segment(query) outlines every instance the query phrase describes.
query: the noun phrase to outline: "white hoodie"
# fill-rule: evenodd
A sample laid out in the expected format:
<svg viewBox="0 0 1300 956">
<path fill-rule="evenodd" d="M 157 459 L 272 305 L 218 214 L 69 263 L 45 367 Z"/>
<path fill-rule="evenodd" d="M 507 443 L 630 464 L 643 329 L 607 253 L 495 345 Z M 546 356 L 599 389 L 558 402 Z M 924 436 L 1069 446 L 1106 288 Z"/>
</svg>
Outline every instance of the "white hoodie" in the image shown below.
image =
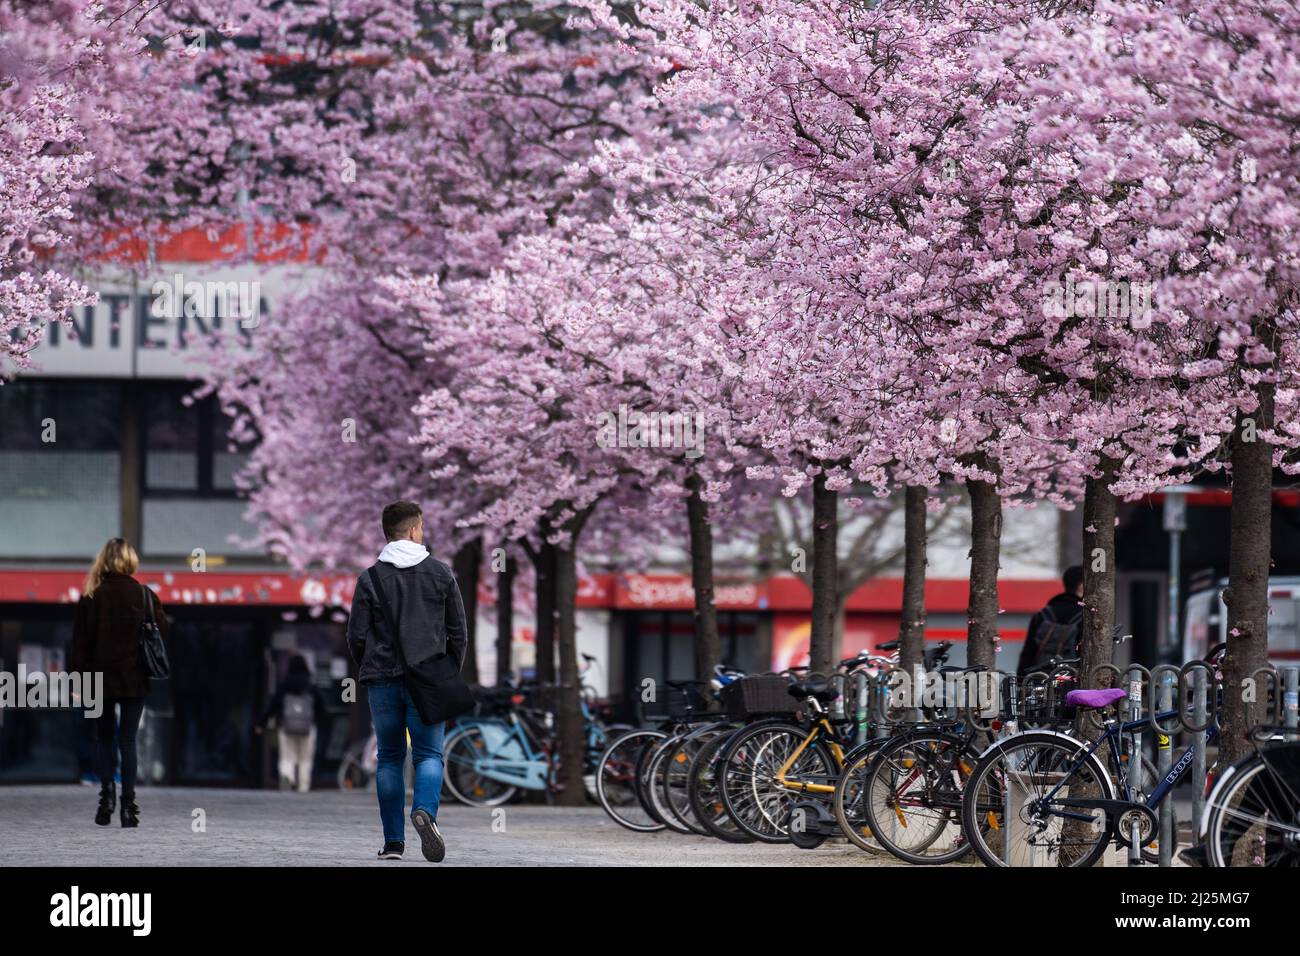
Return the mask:
<svg viewBox="0 0 1300 956">
<path fill-rule="evenodd" d="M 408 568 L 419 564 L 429 556 L 429 551 L 422 545 L 406 539 L 399 539 L 388 543 L 383 549 L 378 557 L 378 561 L 389 563 L 398 568 Z"/>
</svg>

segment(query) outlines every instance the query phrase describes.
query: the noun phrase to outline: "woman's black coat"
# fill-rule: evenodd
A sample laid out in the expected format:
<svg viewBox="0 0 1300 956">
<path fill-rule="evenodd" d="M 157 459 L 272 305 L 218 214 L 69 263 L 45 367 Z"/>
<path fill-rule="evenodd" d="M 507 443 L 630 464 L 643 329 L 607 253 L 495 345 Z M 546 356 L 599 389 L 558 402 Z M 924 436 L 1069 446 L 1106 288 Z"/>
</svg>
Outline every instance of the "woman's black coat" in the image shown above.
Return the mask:
<svg viewBox="0 0 1300 956">
<path fill-rule="evenodd" d="M 170 622 L 153 592 L 128 575 L 109 572 L 105 574 L 93 596 L 83 596 L 77 605 L 74 623 L 73 642 L 68 664 L 70 671 L 91 672 L 102 671 L 104 675 L 104 695 L 109 698 L 142 698 L 148 695 L 151 683 L 140 662 L 139 631 L 145 615 L 145 592 L 154 606 L 154 616 L 165 640 L 170 634 Z"/>
</svg>

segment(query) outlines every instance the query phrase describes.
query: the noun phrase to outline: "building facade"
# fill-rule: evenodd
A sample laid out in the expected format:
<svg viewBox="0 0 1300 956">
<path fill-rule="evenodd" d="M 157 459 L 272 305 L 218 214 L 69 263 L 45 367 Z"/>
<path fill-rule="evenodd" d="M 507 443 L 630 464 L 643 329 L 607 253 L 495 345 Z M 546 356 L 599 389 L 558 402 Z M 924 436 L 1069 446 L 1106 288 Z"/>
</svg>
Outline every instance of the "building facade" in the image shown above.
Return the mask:
<svg viewBox="0 0 1300 956">
<path fill-rule="evenodd" d="M 348 746 L 369 733 L 367 708 L 343 701 L 344 681 L 354 673 L 343 639 L 354 577 L 294 575 L 255 545 L 234 478 L 250 451 L 230 441 L 227 421 L 214 398 L 195 395 L 204 358 L 196 343 L 219 331 L 227 348 L 257 348 L 258 330 L 275 321 L 275 301 L 312 276 L 297 264 L 263 263 L 232 268 L 212 265 L 236 236 L 185 235 L 154 250 L 146 277 L 105 269 L 96 283 L 100 301 L 75 313 L 71 329 L 52 325 L 32 358 L 38 367 L 0 386 L 0 672 L 47 673 L 64 669 L 71 642 L 72 612 L 92 557 L 108 537 L 125 536 L 141 553 L 140 578 L 157 592 L 175 625 L 171 646 L 174 677 L 154 687 L 142 733 L 142 779 L 182 785 L 274 786 L 274 736 L 253 733 L 292 654 L 306 655 L 329 707 L 318 734 L 317 785 L 329 785 Z M 684 575 L 619 572 L 584 575 L 579 594 L 579 649 L 595 661 L 583 678 L 630 718 L 641 681 L 692 677 L 691 585 Z M 807 652 L 810 596 L 799 578 L 780 574 L 755 581 L 719 582 L 718 595 L 725 662 L 752 672 L 800 664 Z M 77 710 L 0 710 L 0 781 L 73 780 L 91 770 L 91 731 Z M 1029 547 L 1008 549 L 1003 568 L 1003 655 L 1015 655 L 1027 619 L 1056 589 L 1059 520 L 1050 508 L 1008 511 L 1009 540 L 1018 526 Z M 944 545 L 931 550 L 928 639 L 958 641 L 955 664 L 964 657 L 966 585 L 964 548 Z M 846 601 L 844 655 L 896 637 L 901 581 L 887 578 L 867 583 Z M 535 664 L 528 608 L 519 608 L 512 663 L 515 673 L 528 674 Z M 480 594 L 479 673 L 495 673 L 491 598 Z"/>
</svg>

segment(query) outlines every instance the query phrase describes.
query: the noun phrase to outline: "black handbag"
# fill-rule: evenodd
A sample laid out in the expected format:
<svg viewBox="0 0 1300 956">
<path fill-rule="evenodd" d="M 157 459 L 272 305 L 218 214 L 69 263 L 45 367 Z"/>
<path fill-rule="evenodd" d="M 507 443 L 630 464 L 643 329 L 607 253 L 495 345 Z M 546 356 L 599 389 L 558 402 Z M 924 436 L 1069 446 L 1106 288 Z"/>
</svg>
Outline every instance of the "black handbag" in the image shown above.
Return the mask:
<svg viewBox="0 0 1300 956">
<path fill-rule="evenodd" d="M 146 675 L 152 680 L 164 680 L 170 678 L 170 666 L 160 629 L 156 621 L 153 608 L 153 596 L 148 587 L 142 584 L 145 617 L 141 624 L 139 632 L 140 660 Z"/>
<path fill-rule="evenodd" d="M 433 726 L 456 718 L 475 708 L 475 700 L 468 685 L 461 676 L 461 667 L 448 652 L 434 655 L 413 665 L 407 663 L 399 634 L 376 570 L 373 566 L 367 571 L 385 622 L 392 636 L 404 673 L 404 684 L 422 720 L 426 725 Z"/>
</svg>

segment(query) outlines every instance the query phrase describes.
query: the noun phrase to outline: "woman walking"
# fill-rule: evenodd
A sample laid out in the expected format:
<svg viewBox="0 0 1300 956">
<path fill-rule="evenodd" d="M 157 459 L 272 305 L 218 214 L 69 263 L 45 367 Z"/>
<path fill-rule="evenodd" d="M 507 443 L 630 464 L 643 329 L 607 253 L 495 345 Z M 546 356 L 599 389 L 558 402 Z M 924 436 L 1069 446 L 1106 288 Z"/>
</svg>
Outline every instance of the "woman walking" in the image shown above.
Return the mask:
<svg viewBox="0 0 1300 956">
<path fill-rule="evenodd" d="M 141 661 L 140 632 L 148 610 L 166 639 L 170 624 L 154 592 L 132 577 L 139 564 L 137 552 L 124 538 L 112 538 L 103 546 L 91 567 L 76 612 L 69 667 L 74 671 L 103 672 L 104 706 L 101 715 L 95 718 L 97 768 L 101 783 L 100 799 L 94 822 L 102 826 L 110 825 L 118 799 L 114 782 L 118 749 L 121 755 L 121 825 L 126 828 L 138 827 L 139 811 L 136 801 L 137 737 L 150 680 Z"/>
</svg>

